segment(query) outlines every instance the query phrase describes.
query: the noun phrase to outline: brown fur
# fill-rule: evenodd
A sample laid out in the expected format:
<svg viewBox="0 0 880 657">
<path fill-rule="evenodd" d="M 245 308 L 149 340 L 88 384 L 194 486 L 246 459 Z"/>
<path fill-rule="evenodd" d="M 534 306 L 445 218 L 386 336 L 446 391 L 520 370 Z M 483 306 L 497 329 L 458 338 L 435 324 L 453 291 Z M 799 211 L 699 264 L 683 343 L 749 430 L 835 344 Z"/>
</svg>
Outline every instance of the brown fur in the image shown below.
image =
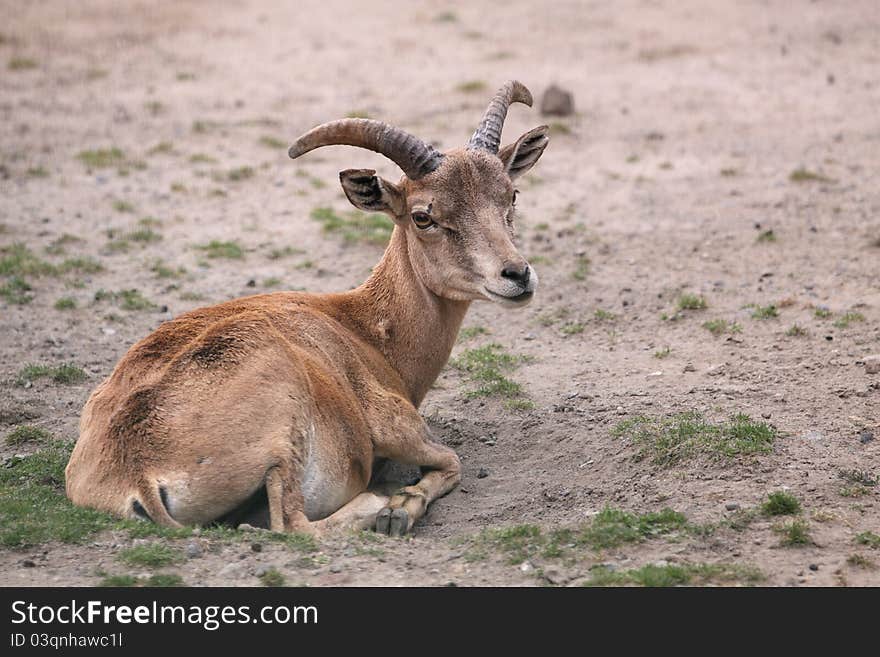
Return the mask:
<svg viewBox="0 0 880 657">
<path fill-rule="evenodd" d="M 417 182 L 404 177 L 398 185 L 376 178 L 363 185 L 364 171 L 341 173 L 346 192 L 356 205 L 383 208 L 397 223 L 384 257 L 364 285 L 348 293 L 320 295 L 290 292 L 252 296 L 189 312 L 167 323 L 133 346 L 89 399 L 82 413 L 80 436 L 66 470 L 68 495 L 73 502 L 128 517 L 138 516 L 138 504 L 154 522 L 168 525 L 210 522 L 234 510 L 263 486 L 267 491 L 272 529 L 319 532 L 338 527 L 382 526 L 386 532 L 403 533 L 423 514 L 429 502 L 458 484 L 460 467 L 454 452 L 432 441 L 417 409 L 448 358 L 467 307 L 475 298 L 524 304 L 535 284 L 525 293 L 498 273 L 511 263 L 528 267 L 511 242 L 512 163 L 480 150 L 447 152 L 440 167 Z M 390 458 L 423 467 L 423 480 L 393 495 L 367 490 L 376 458 Z M 425 232 L 414 226 L 411 212 L 427 210 L 437 225 Z M 501 156 L 515 158 L 515 147 Z"/>
</svg>

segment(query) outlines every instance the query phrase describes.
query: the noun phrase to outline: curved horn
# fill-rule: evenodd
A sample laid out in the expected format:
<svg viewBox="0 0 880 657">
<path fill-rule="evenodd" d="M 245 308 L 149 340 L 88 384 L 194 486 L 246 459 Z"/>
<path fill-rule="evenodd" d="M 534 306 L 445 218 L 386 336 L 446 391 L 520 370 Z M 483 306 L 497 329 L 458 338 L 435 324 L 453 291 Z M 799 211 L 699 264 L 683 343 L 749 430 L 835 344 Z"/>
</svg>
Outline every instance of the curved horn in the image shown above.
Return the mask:
<svg viewBox="0 0 880 657">
<path fill-rule="evenodd" d="M 380 153 L 395 162 L 411 180 L 415 180 L 421 178 L 437 168 L 444 156 L 418 138 L 400 129 L 376 120 L 352 118 L 334 121 L 317 126 L 297 139 L 293 146 L 289 149 L 289 157 L 296 158 L 316 148 L 329 145 L 349 145 L 367 149 Z"/>
<path fill-rule="evenodd" d="M 531 92 L 521 83 L 513 79 L 501 87 L 489 105 L 479 126 L 470 139 L 467 145 L 467 149 L 479 149 L 486 150 L 494 154 L 498 153 L 503 125 L 506 117 L 509 105 L 515 102 L 519 102 L 531 107 L 533 102 Z"/>
</svg>

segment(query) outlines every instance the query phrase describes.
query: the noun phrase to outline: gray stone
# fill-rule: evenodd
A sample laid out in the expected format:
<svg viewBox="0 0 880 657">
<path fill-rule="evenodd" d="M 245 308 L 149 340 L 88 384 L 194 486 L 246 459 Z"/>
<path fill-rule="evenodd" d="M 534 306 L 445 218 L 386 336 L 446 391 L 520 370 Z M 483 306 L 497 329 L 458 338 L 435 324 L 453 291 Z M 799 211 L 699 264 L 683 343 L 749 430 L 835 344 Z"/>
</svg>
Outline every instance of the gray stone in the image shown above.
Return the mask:
<svg viewBox="0 0 880 657">
<path fill-rule="evenodd" d="M 541 113 L 545 115 L 560 116 L 571 116 L 574 112 L 574 107 L 573 94 L 566 90 L 556 85 L 552 85 L 545 90 L 542 97 L 541 106 Z"/>
<path fill-rule="evenodd" d="M 872 355 L 874 356 L 869 356 L 864 359 L 865 366 L 865 370 L 867 374 L 875 374 L 880 373 L 880 355 Z"/>
<path fill-rule="evenodd" d="M 186 556 L 191 559 L 200 557 L 204 553 L 199 543 L 195 541 L 192 541 L 186 544 L 185 550 Z"/>
</svg>

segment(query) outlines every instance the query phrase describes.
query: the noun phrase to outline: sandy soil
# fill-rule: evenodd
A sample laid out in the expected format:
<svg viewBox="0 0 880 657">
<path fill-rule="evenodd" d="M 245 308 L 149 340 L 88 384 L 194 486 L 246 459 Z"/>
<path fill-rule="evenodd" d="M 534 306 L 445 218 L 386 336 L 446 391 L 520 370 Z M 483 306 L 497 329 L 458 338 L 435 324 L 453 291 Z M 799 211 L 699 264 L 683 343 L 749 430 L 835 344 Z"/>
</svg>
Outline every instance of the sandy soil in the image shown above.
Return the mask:
<svg viewBox="0 0 880 657">
<path fill-rule="evenodd" d="M 574 91 L 577 115 L 559 120 L 545 157 L 521 187 L 521 243 L 526 256 L 538 256 L 541 287 L 535 303 L 520 313 L 476 303 L 465 323 L 491 331 L 455 350 L 494 341 L 533 359 L 514 374 L 536 406 L 531 411 L 508 411 L 499 400 L 468 401 L 460 373 L 447 369 L 421 408 L 442 441 L 455 446 L 465 465 L 462 486 L 435 505 L 408 541 L 383 540 L 372 550 L 350 536 L 327 542 L 309 563 L 281 546 L 205 545 L 205 554 L 173 569 L 189 584 L 255 585 L 260 568 L 273 565 L 294 584 L 578 584 L 599 561 L 624 569 L 658 561 L 748 564 L 761 568 L 772 585 L 880 585 L 880 572 L 848 561 L 854 553 L 878 560 L 878 553 L 853 542 L 859 532 L 880 530 L 876 487 L 857 498 L 842 496 L 841 468 L 878 472 L 880 375 L 867 375 L 862 358 L 880 352 L 880 129 L 877 121 L 880 104 L 880 9 L 876 2 L 556 2 L 546 6 L 514 0 L 492 14 L 479 3 L 414 3 L 269 2 L 3 2 L 0 48 L 0 244 L 23 242 L 38 253 L 66 233 L 79 237 L 67 253 L 99 258 L 106 271 L 90 275 L 33 278 L 33 303 L 0 306 L 0 432 L 26 419 L 73 440 L 83 401 L 131 344 L 171 316 L 198 306 L 252 293 L 273 276 L 287 289 L 340 290 L 360 283 L 382 249 L 326 236 L 308 214 L 318 205 L 348 210 L 335 176 L 343 168 L 371 166 L 392 179 L 400 173 L 380 156 L 348 148 L 326 149 L 293 163 L 282 147 L 314 124 L 355 112 L 383 118 L 447 148 L 467 139 L 496 85 L 515 76 L 538 94 L 554 82 Z M 486 528 L 528 522 L 549 528 L 582 523 L 608 504 L 639 513 L 672 506 L 694 522 L 718 522 L 783 488 L 802 500 L 814 545 L 782 549 L 772 520 L 672 542 L 656 539 L 567 562 L 509 566 L 500 555 L 470 562 L 457 540 Z M 667 469 L 633 459 L 637 449 L 610 433 L 617 422 L 635 414 L 663 415 L 694 408 L 716 419 L 741 412 L 770 421 L 781 432 L 771 455 L 727 461 L 694 460 Z M 106 533 L 82 546 L 52 544 L 22 551 L 0 551 L 0 585 L 87 585 L 99 582 L 96 569 L 130 573 L 113 555 L 133 541 L 123 533 Z M 74 362 L 90 374 L 84 384 L 15 386 L 15 375 L 26 362 Z M 163 239 L 109 254 L 107 231 L 127 232 L 150 215 Z M 94 299 L 96 291 L 133 288 L 161 307 L 150 311 L 125 311 Z M 125 168 L 90 169 L 76 157 L 83 150 L 113 147 L 125 152 Z M 246 248 L 241 260 L 208 259 L 196 246 L 215 240 L 236 240 Z M 508 140 L 549 119 L 515 106 L 505 127 Z M 670 322 L 680 293 L 704 294 L 710 307 Z M 586 328 L 573 336 L 539 320 L 562 309 Z M 742 325 L 740 334 L 714 336 L 700 324 L 719 317 Z M 753 320 L 748 304 L 777 304 L 779 318 Z M 150 269 L 158 258 L 187 274 L 161 279 Z M 238 181 L 217 175 L 246 165 L 255 173 Z M 848 310 L 865 317 L 842 329 L 833 322 Z M 825 179 L 797 182 L 790 174 L 803 167 Z M 78 309 L 55 310 L 61 296 L 75 297 Z M 572 276 L 585 256 L 592 262 L 583 281 Z M 269 254 L 287 246 L 303 252 L 276 259 Z M 802 338 L 785 334 L 795 322 L 808 331 Z M 830 308 L 832 318 L 815 317 L 815 305 Z M 595 319 L 597 308 L 615 314 L 613 321 Z"/>
</svg>

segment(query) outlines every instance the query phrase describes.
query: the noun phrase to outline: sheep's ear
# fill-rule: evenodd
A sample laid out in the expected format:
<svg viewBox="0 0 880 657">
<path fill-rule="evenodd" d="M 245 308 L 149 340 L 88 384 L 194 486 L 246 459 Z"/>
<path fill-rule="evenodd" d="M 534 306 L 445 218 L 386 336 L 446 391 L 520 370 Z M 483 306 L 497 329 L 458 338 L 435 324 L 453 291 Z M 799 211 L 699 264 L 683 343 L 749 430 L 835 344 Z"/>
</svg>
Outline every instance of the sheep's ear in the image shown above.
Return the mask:
<svg viewBox="0 0 880 657">
<path fill-rule="evenodd" d="M 393 216 L 397 216 L 403 214 L 405 207 L 405 198 L 401 189 L 393 183 L 375 175 L 375 170 L 367 169 L 350 169 L 339 172 L 340 181 L 345 194 L 351 203 L 359 209 L 370 212 L 385 212 Z"/>
<path fill-rule="evenodd" d="M 510 178 L 514 179 L 530 170 L 541 156 L 549 141 L 549 126 L 540 126 L 525 133 L 514 143 L 502 148 L 498 155 L 505 167 Z"/>
</svg>

